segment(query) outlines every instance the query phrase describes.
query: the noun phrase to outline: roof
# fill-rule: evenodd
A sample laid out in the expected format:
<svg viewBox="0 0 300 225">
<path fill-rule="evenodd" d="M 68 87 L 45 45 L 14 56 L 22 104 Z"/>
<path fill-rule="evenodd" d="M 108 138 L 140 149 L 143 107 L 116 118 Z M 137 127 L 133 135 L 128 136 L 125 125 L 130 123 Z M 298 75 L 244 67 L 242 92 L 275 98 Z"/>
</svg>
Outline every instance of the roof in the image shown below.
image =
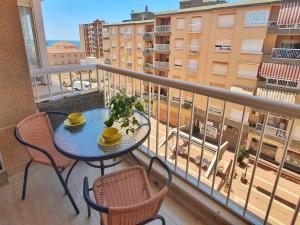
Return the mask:
<svg viewBox="0 0 300 225">
<path fill-rule="evenodd" d="M 242 7 L 248 7 L 256 5 L 269 5 L 271 4 L 282 3 L 283 0 L 250 0 L 246 1 L 236 2 L 227 3 L 223 3 L 212 5 L 196 7 L 180 9 L 176 10 L 163 11 L 155 13 L 155 16 L 164 15 L 181 13 L 190 12 L 200 11 L 225 9 L 229 8 Z"/>
<path fill-rule="evenodd" d="M 123 25 L 138 24 L 153 23 L 154 23 L 154 20 L 143 20 L 139 21 L 131 21 L 116 23 L 111 23 L 105 24 L 102 26 L 114 26 Z"/>
<path fill-rule="evenodd" d="M 47 50 L 48 53 L 53 54 L 57 54 L 72 53 L 84 53 L 84 51 L 82 51 L 76 48 L 58 48 L 48 47 Z"/>
<path fill-rule="evenodd" d="M 69 42 L 65 42 L 61 41 L 63 42 L 57 42 L 50 47 L 61 47 L 59 46 L 66 47 L 73 47 L 77 48 L 78 47 L 74 44 Z"/>
</svg>

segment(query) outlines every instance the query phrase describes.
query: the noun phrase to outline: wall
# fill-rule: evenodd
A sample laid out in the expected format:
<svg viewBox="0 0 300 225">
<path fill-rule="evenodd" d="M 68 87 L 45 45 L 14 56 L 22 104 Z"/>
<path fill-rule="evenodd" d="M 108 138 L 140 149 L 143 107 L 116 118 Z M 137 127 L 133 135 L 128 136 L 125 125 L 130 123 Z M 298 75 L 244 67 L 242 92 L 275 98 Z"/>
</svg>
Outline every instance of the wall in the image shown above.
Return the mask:
<svg viewBox="0 0 300 225">
<path fill-rule="evenodd" d="M 0 25 L 1 29 L 0 36 L 0 96 L 1 94 L 0 103 L 0 147 L 4 160 L 8 175 L 12 175 L 19 171 L 23 170 L 23 168 L 28 159 L 27 154 L 22 146 L 17 143 L 13 135 L 14 126 L 25 117 L 36 112 L 36 108 L 35 107 L 28 65 L 26 55 L 23 37 L 16 0 L 11 0 L 9 1 L 1 1 L 0 8 Z"/>
</svg>

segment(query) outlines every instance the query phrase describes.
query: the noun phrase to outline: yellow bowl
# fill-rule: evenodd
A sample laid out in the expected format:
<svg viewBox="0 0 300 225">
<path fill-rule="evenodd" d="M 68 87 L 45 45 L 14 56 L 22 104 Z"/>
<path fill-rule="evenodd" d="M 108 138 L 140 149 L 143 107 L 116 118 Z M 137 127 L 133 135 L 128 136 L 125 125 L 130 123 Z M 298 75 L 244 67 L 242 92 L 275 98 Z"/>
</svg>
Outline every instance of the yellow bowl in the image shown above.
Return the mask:
<svg viewBox="0 0 300 225">
<path fill-rule="evenodd" d="M 118 129 L 110 127 L 108 128 L 104 128 L 102 132 L 102 137 L 106 143 L 108 143 L 113 142 L 119 138 L 119 136 Z"/>
<path fill-rule="evenodd" d="M 82 113 L 78 112 L 74 112 L 76 113 L 72 113 L 68 115 L 68 119 L 70 123 L 70 124 L 75 125 L 73 124 L 77 124 L 81 122 L 82 122 L 83 118 L 83 117 Z"/>
</svg>

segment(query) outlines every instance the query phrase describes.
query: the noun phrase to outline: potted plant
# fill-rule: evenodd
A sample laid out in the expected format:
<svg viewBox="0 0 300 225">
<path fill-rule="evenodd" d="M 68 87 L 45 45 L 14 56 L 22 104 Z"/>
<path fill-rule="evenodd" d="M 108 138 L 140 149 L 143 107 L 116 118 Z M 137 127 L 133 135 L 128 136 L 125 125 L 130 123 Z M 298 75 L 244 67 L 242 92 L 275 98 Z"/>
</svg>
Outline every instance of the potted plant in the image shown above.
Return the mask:
<svg viewBox="0 0 300 225">
<path fill-rule="evenodd" d="M 245 146 L 243 145 L 244 146 L 240 146 L 239 151 L 237 157 L 237 162 L 239 163 L 240 167 L 243 163 L 244 158 L 248 157 L 249 155 L 249 153 Z"/>
<path fill-rule="evenodd" d="M 127 96 L 125 92 L 121 90 L 117 95 L 112 97 L 108 104 L 108 108 L 110 109 L 110 114 L 109 118 L 105 122 L 106 127 L 110 127 L 115 123 L 113 122 L 117 122 L 121 124 L 121 129 L 126 129 L 126 134 L 130 133 L 128 132 L 134 133 L 139 126 L 140 126 L 140 122 L 133 116 L 134 110 L 141 112 L 145 111 L 144 110 L 143 106 L 136 96 L 130 96 L 132 97 Z"/>
</svg>

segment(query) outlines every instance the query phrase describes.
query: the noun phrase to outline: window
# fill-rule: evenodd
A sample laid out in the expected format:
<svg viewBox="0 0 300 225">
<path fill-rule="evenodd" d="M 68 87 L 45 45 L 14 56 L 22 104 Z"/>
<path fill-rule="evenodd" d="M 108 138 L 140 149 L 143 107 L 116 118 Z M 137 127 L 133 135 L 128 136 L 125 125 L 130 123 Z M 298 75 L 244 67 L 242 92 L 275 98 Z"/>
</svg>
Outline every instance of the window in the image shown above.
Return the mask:
<svg viewBox="0 0 300 225">
<path fill-rule="evenodd" d="M 257 11 L 252 11 L 246 12 L 245 17 L 245 26 L 262 26 L 267 25 L 269 17 L 269 11 L 267 10 L 261 10 Z"/>
<path fill-rule="evenodd" d="M 36 39 L 36 34 L 34 33 L 32 15 L 31 9 L 28 7 L 19 6 L 19 12 L 21 23 L 24 39 L 27 57 L 28 63 L 30 67 L 35 67 L 40 66 L 40 61 L 39 61 L 37 44 Z"/>
<path fill-rule="evenodd" d="M 137 43 L 137 49 L 140 50 L 142 49 L 142 43 Z"/>
<path fill-rule="evenodd" d="M 132 27 L 127 27 L 127 34 L 131 34 L 132 29 L 130 28 Z"/>
<path fill-rule="evenodd" d="M 181 68 L 182 66 L 182 59 L 176 58 L 175 59 L 174 67 L 177 68 Z"/>
<path fill-rule="evenodd" d="M 228 63 L 216 62 L 214 62 L 212 66 L 212 72 L 216 74 L 221 74 L 226 75 L 228 71 Z"/>
<path fill-rule="evenodd" d="M 144 31 L 144 28 L 142 27 L 138 27 L 137 35 L 138 34 L 139 35 L 143 35 Z"/>
<path fill-rule="evenodd" d="M 235 23 L 235 14 L 230 14 L 226 15 L 219 15 L 218 18 L 218 26 L 221 27 L 233 27 Z"/>
<path fill-rule="evenodd" d="M 180 19 L 176 19 L 176 29 L 178 29 L 183 30 L 185 25 L 185 19 L 183 18 L 178 18 Z"/>
<path fill-rule="evenodd" d="M 198 71 L 198 61 L 194 59 L 189 59 L 188 62 L 187 72 L 190 74 L 196 74 Z"/>
<path fill-rule="evenodd" d="M 112 56 L 112 60 L 115 61 L 117 60 L 117 57 L 114 53 Z"/>
<path fill-rule="evenodd" d="M 189 53 L 195 54 L 199 53 L 200 49 L 200 40 L 198 39 L 192 39 L 190 40 Z"/>
<path fill-rule="evenodd" d="M 137 64 L 140 65 L 144 64 L 143 63 L 143 59 L 142 58 L 138 58 L 137 60 Z"/>
<path fill-rule="evenodd" d="M 182 49 L 184 44 L 184 39 L 175 39 L 175 49 Z"/>
<path fill-rule="evenodd" d="M 231 49 L 231 40 L 229 39 L 220 39 L 216 40 L 216 42 L 214 48 L 215 51 L 230 51 Z"/>
<path fill-rule="evenodd" d="M 125 60 L 124 56 L 121 56 L 121 62 L 125 62 Z"/>
<path fill-rule="evenodd" d="M 263 40 L 255 39 L 246 39 L 242 41 L 241 52 L 248 53 L 261 53 L 262 51 L 263 44 Z"/>
<path fill-rule="evenodd" d="M 254 64 L 239 64 L 238 66 L 238 70 L 237 72 L 238 76 L 242 77 L 251 78 L 256 78 L 257 76 L 258 69 L 258 65 Z"/>
<path fill-rule="evenodd" d="M 114 36 L 116 33 L 116 29 L 117 28 L 113 27 L 112 26 L 111 31 L 112 36 Z"/>
<path fill-rule="evenodd" d="M 116 43 L 113 41 L 111 45 L 112 45 L 112 48 L 116 48 Z"/>
<path fill-rule="evenodd" d="M 235 121 L 240 122 L 241 122 L 243 115 L 243 111 L 238 109 L 231 109 L 230 118 Z M 245 112 L 244 121 L 244 123 L 248 124 L 249 112 Z"/>
<path fill-rule="evenodd" d="M 202 21 L 201 17 L 196 17 L 192 18 L 192 20 L 190 26 L 190 32 L 201 32 L 201 21 Z"/>
</svg>

